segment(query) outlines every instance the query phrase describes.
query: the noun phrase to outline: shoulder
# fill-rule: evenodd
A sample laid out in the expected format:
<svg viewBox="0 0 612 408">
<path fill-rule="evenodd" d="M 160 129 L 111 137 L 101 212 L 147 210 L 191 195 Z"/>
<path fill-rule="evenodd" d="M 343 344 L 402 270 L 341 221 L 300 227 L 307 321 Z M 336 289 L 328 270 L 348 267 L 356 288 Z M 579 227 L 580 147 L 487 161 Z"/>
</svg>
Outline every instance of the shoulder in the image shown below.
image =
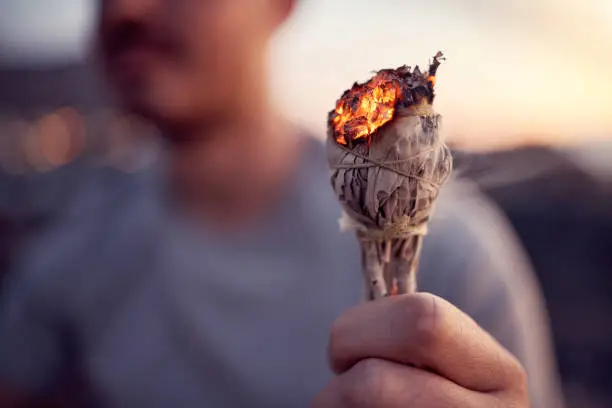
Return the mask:
<svg viewBox="0 0 612 408">
<path fill-rule="evenodd" d="M 511 226 L 501 211 L 474 186 L 466 182 L 453 182 L 441 196 L 438 210 L 432 223 L 430 235 L 425 238 L 420 283 L 423 290 L 434 293 L 448 300 L 470 316 L 522 362 L 528 372 L 533 407 L 562 406 L 560 389 L 554 360 L 550 328 L 540 287 L 529 260 Z"/>
<path fill-rule="evenodd" d="M 47 201 L 35 203 L 36 195 L 20 195 L 11 205 L 11 209 L 19 212 L 11 215 L 24 229 L 15 255 L 6 279 L 5 295 L 18 296 L 44 307 L 51 307 L 59 312 L 65 310 L 76 296 L 88 296 L 104 278 L 103 266 L 108 258 L 105 254 L 120 252 L 120 244 L 129 228 L 142 221 L 146 175 L 125 173 L 108 168 L 97 168 L 87 165 L 75 164 L 55 173 L 40 175 L 34 179 L 19 180 L 21 191 L 33 191 L 46 188 Z"/>
<path fill-rule="evenodd" d="M 543 300 L 530 262 L 512 228 L 501 211 L 483 194 L 475 186 L 463 181 L 452 181 L 441 194 L 438 207 L 432 222 L 430 234 L 425 237 L 419 282 L 422 290 L 434 293 L 446 299 L 471 316 L 479 324 L 493 335 L 505 346 L 514 351 L 523 345 L 517 344 L 518 338 L 511 331 L 536 315 L 543 314 Z M 529 310 L 536 311 L 531 317 Z"/>
<path fill-rule="evenodd" d="M 479 191 L 476 186 L 467 181 L 453 180 L 442 190 L 432 222 L 429 235 L 425 238 L 423 258 L 423 285 L 444 295 L 450 300 L 462 303 L 484 301 L 479 296 L 478 288 L 494 297 L 496 291 L 507 290 L 509 286 L 521 285 L 521 281 L 528 280 L 533 281 L 531 266 L 510 224 L 504 215 L 489 198 Z"/>
</svg>

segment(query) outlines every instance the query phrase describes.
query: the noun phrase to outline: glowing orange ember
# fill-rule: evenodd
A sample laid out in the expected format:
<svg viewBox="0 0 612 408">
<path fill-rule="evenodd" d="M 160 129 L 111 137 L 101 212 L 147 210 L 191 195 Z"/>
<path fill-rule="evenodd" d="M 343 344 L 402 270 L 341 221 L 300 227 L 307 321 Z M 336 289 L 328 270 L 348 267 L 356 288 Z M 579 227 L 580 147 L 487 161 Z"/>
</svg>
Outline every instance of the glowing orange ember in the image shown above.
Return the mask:
<svg viewBox="0 0 612 408">
<path fill-rule="evenodd" d="M 333 133 L 334 140 L 339 144 L 347 145 L 351 148 L 360 142 L 370 142 L 370 137 L 380 128 L 392 120 L 397 110 L 401 113 L 408 108 L 425 104 L 432 105 L 435 95 L 434 91 L 437 70 L 444 57 L 442 53 L 438 52 L 430 63 L 428 71 L 422 72 L 417 66 L 413 68 L 405 65 L 395 69 L 385 69 L 377 72 L 372 79 L 363 84 L 355 83 L 351 89 L 346 91 L 338 101 L 334 110 L 329 113 L 328 123 Z"/>
<path fill-rule="evenodd" d="M 337 104 L 332 121 L 332 124 L 337 142 L 346 145 L 348 140 L 354 140 L 368 137 L 393 118 L 396 104 L 401 94 L 401 85 L 396 77 L 385 72 L 381 71 L 365 84 L 355 86 L 344 94 Z"/>
</svg>

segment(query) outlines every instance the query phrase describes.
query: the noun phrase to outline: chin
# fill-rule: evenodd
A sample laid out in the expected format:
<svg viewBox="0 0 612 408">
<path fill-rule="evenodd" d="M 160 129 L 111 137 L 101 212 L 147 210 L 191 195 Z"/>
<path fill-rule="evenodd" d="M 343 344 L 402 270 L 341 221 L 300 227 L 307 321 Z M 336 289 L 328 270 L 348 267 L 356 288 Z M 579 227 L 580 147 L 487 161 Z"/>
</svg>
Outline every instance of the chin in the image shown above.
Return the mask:
<svg viewBox="0 0 612 408">
<path fill-rule="evenodd" d="M 161 128 L 166 128 L 172 125 L 176 125 L 189 120 L 190 115 L 185 107 L 184 101 L 178 101 L 171 98 L 153 98 L 142 95 L 135 95 L 133 94 L 128 97 L 122 98 L 122 108 L 129 113 L 136 115 L 156 125 Z"/>
<path fill-rule="evenodd" d="M 159 125 L 163 118 L 170 116 L 168 113 L 153 104 L 149 104 L 145 103 L 128 101 L 130 102 L 124 102 L 122 105 L 123 110 L 128 113 L 142 118 Z"/>
<path fill-rule="evenodd" d="M 189 133 L 184 131 L 196 125 L 214 118 L 218 118 L 224 111 L 220 107 L 225 105 L 217 100 L 213 101 L 207 98 L 204 93 L 197 93 L 193 91 L 194 87 L 181 84 L 171 83 L 166 86 L 144 87 L 127 89 L 127 87 L 120 89 L 118 94 L 120 105 L 125 111 L 138 116 L 153 124 L 158 128 L 167 133 Z M 178 137 L 180 140 L 180 135 L 167 135 L 163 135 L 173 140 Z"/>
</svg>

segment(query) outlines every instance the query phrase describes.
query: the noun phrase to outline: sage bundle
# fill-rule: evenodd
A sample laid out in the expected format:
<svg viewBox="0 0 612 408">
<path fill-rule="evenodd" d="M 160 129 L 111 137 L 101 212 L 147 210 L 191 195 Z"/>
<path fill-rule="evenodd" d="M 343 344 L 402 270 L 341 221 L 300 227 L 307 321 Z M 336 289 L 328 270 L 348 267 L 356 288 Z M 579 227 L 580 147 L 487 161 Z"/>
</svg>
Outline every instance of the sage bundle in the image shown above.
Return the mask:
<svg viewBox="0 0 612 408">
<path fill-rule="evenodd" d="M 448 179 L 452 171 L 452 155 L 440 136 L 441 116 L 433 111 L 435 77 L 443 55 L 439 51 L 433 59 L 426 72 L 407 66 L 379 71 L 368 81 L 362 84 L 356 83 L 342 95 L 328 117 L 327 153 L 331 174 L 331 183 L 343 210 L 340 222 L 342 230 L 354 230 L 362 248 L 362 262 L 368 300 L 376 299 L 390 295 L 416 292 L 416 277 L 422 245 L 440 188 Z"/>
</svg>

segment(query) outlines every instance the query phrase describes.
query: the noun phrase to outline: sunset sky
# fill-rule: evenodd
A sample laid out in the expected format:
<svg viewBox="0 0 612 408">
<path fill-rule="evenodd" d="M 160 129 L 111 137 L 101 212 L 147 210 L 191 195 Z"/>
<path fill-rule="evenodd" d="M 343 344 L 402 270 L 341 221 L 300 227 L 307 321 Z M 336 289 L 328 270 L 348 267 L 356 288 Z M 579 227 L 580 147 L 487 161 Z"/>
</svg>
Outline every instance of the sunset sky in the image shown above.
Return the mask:
<svg viewBox="0 0 612 408">
<path fill-rule="evenodd" d="M 280 38 L 273 56 L 273 75 L 278 101 L 292 111 L 292 115 L 320 132 L 324 131 L 325 114 L 342 91 L 356 79 L 366 79 L 370 70 L 405 64 L 426 66 L 429 58 L 440 48 L 449 59 L 439 70 L 437 108 L 444 118 L 447 137 L 477 145 L 511 143 L 527 138 L 551 138 L 563 142 L 582 137 L 612 137 L 612 0 L 432 0 L 425 2 L 398 0 L 359 1 L 353 0 L 307 0 Z"/>
<path fill-rule="evenodd" d="M 371 70 L 405 64 L 426 66 L 429 58 L 438 50 L 443 50 L 449 59 L 439 71 L 437 109 L 444 116 L 446 133 L 449 138 L 476 146 L 513 143 L 542 138 L 562 143 L 583 138 L 612 138 L 612 0 L 440 0 L 420 1 L 398 0 L 302 0 L 297 12 L 275 41 L 271 57 L 271 79 L 275 100 L 289 116 L 319 133 L 324 133 L 326 114 L 333 106 L 336 99 L 354 80 L 366 80 Z M 43 61 L 82 57 L 87 44 L 87 29 L 92 19 L 92 0 L 56 0 L 49 2 L 34 0 L 0 0 L 0 59 L 8 63 L 16 58 Z"/>
</svg>

